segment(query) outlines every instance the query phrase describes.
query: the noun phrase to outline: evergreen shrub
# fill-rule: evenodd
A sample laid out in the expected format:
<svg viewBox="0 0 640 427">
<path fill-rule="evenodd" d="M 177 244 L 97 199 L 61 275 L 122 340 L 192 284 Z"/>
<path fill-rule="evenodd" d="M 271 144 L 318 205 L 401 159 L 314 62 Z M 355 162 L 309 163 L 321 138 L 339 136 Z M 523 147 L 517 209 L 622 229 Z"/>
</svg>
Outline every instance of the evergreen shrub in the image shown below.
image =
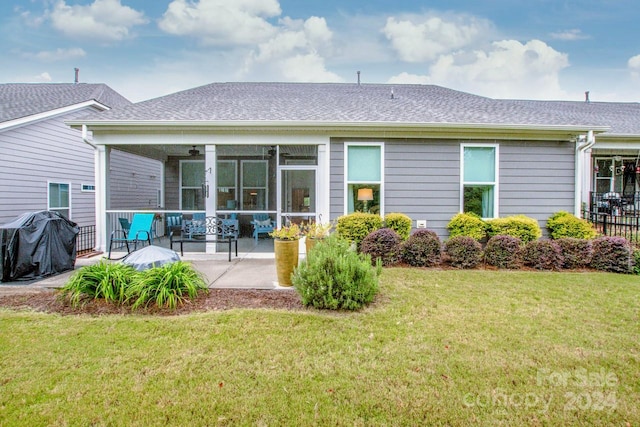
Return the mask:
<svg viewBox="0 0 640 427">
<path fill-rule="evenodd" d="M 520 268 L 522 264 L 521 240 L 517 237 L 505 235 L 498 235 L 490 238 L 485 248 L 484 254 L 485 262 L 490 265 L 500 268 L 515 269 Z"/>
<path fill-rule="evenodd" d="M 568 212 L 564 211 L 560 211 L 553 214 L 547 221 L 547 225 L 551 238 L 558 239 L 568 237 L 582 239 L 591 239 L 595 238 L 597 234 L 596 231 L 591 223 L 584 219 L 579 218 Z"/>
<path fill-rule="evenodd" d="M 337 220 L 336 232 L 343 238 L 354 244 L 359 248 L 360 244 L 364 238 L 372 232 L 382 227 L 382 219 L 379 215 L 359 212 L 355 212 L 348 215 L 341 216 Z"/>
<path fill-rule="evenodd" d="M 412 226 L 412 221 L 410 217 L 404 214 L 400 213 L 390 213 L 384 216 L 384 226 L 393 230 L 399 235 L 402 240 L 407 240 L 410 235 Z"/>
<path fill-rule="evenodd" d="M 585 268 L 591 263 L 592 255 L 592 242 L 593 241 L 579 238 L 566 237 L 555 240 L 561 249 L 564 261 L 563 267 L 568 269 Z"/>
<path fill-rule="evenodd" d="M 486 223 L 481 217 L 474 213 L 460 213 L 453 216 L 446 227 L 449 231 L 449 237 L 451 238 L 459 236 L 467 236 L 479 241 L 486 237 L 487 227 L 488 227 Z"/>
<path fill-rule="evenodd" d="M 476 267 L 482 262 L 482 246 L 478 241 L 468 236 L 456 236 L 444 242 L 444 253 L 446 254 L 448 261 L 453 267 L 465 269 L 471 269 Z"/>
<path fill-rule="evenodd" d="M 372 267 L 371 255 L 358 253 L 350 248 L 350 243 L 335 233 L 317 243 L 307 256 L 306 261 L 301 263 L 294 271 L 292 278 L 292 283 L 301 296 L 303 305 L 323 309 L 341 309 L 356 310 L 373 301 L 379 286 L 378 277 L 381 272 L 381 264 Z"/>
<path fill-rule="evenodd" d="M 507 217 L 491 219 L 487 221 L 488 227 L 488 233 L 489 237 L 504 235 L 515 237 L 521 240 L 521 242 L 525 244 L 531 241 L 538 239 L 542 236 L 542 232 L 536 219 L 528 217 L 524 215 L 515 215 Z"/>
<path fill-rule="evenodd" d="M 374 265 L 379 259 L 384 267 L 396 264 L 400 261 L 400 244 L 402 240 L 397 232 L 390 228 L 381 228 L 370 233 L 361 243 L 360 248 L 360 253 L 369 254 Z"/>
<path fill-rule="evenodd" d="M 425 229 L 420 229 L 415 231 L 401 247 L 402 260 L 411 266 L 422 267 L 428 267 L 440 264 L 441 260 L 441 243 L 439 238 L 435 232 Z"/>
<path fill-rule="evenodd" d="M 533 268 L 541 270 L 560 270 L 564 264 L 564 260 L 561 248 L 555 241 L 547 239 L 542 240 L 537 240 L 529 242 L 523 247 L 523 258 L 524 264 Z"/>
<path fill-rule="evenodd" d="M 621 273 L 631 273 L 633 266 L 632 248 L 628 240 L 622 237 L 612 237 L 606 236 L 595 239 L 592 244 L 593 250 L 593 254 L 591 264 L 592 267 L 598 270 Z"/>
</svg>

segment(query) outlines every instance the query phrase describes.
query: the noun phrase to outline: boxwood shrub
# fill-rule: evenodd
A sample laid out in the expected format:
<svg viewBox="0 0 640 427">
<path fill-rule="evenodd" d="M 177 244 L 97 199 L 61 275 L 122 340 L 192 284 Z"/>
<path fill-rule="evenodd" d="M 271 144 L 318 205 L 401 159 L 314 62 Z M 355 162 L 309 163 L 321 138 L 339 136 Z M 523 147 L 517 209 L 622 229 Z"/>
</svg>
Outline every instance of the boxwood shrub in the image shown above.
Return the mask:
<svg viewBox="0 0 640 427">
<path fill-rule="evenodd" d="M 623 273 L 631 273 L 633 265 L 632 250 L 630 243 L 624 237 L 613 237 L 605 236 L 594 240 L 592 245 L 593 249 L 593 254 L 591 264 L 593 268 L 604 271 Z"/>
<path fill-rule="evenodd" d="M 441 243 L 439 238 L 435 232 L 425 229 L 420 229 L 415 231 L 401 247 L 402 260 L 411 266 L 422 267 L 428 267 L 440 264 L 441 260 Z"/>
<path fill-rule="evenodd" d="M 591 263 L 592 255 L 592 241 L 590 240 L 567 237 L 555 240 L 561 249 L 564 262 L 563 267 L 568 269 L 585 268 Z"/>
<path fill-rule="evenodd" d="M 523 258 L 524 264 L 533 268 L 541 270 L 560 270 L 564 264 L 564 260 L 560 246 L 555 241 L 547 239 L 542 240 L 535 240 L 527 243 L 523 249 Z"/>
<path fill-rule="evenodd" d="M 384 226 L 393 230 L 399 235 L 402 240 L 407 240 L 410 234 L 412 226 L 412 221 L 410 217 L 404 214 L 400 213 L 390 213 L 384 216 Z"/>
<path fill-rule="evenodd" d="M 453 216 L 446 227 L 449 231 L 449 237 L 452 238 L 458 236 L 467 236 L 479 241 L 486 237 L 487 227 L 488 227 L 485 221 L 475 213 L 460 213 Z"/>
<path fill-rule="evenodd" d="M 490 265 L 500 268 L 516 269 L 521 267 L 522 263 L 522 259 L 521 240 L 517 237 L 505 235 L 498 235 L 490 238 L 485 248 L 484 255 L 485 262 Z"/>
<path fill-rule="evenodd" d="M 391 228 L 381 228 L 370 233 L 361 243 L 360 248 L 360 253 L 370 254 L 373 264 L 379 259 L 384 267 L 396 264 L 400 261 L 400 244 L 402 240 L 398 234 Z"/>
<path fill-rule="evenodd" d="M 547 225 L 551 238 L 558 239 L 568 237 L 582 239 L 591 239 L 595 238 L 597 234 L 592 224 L 585 219 L 581 219 L 566 211 L 559 211 L 552 215 L 547 221 Z"/>
<path fill-rule="evenodd" d="M 506 235 L 519 238 L 525 244 L 531 241 L 538 239 L 543 235 L 536 219 L 528 217 L 524 215 L 515 215 L 502 218 L 498 218 L 487 220 L 488 228 L 487 234 L 491 237 L 501 235 Z"/>
<path fill-rule="evenodd" d="M 350 248 L 350 243 L 335 233 L 322 241 L 317 243 L 307 256 L 306 261 L 301 263 L 294 271 L 292 278 L 292 283 L 301 296 L 303 305 L 323 309 L 343 309 L 354 310 L 362 307 L 373 300 L 378 290 L 378 277 L 381 271 L 381 263 L 373 267 L 370 255 L 358 253 Z"/>
<path fill-rule="evenodd" d="M 338 235 L 359 247 L 363 239 L 372 232 L 382 227 L 382 218 L 376 214 L 357 212 L 339 217 L 337 221 L 336 231 Z"/>
<path fill-rule="evenodd" d="M 444 252 L 447 258 L 447 260 L 453 267 L 467 269 L 476 268 L 482 261 L 482 247 L 480 243 L 471 237 L 467 236 L 456 236 L 444 242 Z"/>
</svg>

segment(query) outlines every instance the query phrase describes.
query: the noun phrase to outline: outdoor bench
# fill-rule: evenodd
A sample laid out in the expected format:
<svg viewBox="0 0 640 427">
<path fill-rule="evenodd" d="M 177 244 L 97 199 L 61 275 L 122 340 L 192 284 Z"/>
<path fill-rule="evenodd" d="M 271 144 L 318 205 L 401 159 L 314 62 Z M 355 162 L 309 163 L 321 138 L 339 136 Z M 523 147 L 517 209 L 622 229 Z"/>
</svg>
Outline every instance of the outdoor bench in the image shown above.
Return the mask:
<svg viewBox="0 0 640 427">
<path fill-rule="evenodd" d="M 237 220 L 222 219 L 217 217 L 206 217 L 205 220 L 200 220 L 184 221 L 179 236 L 175 235 L 176 230 L 172 229 L 169 236 L 170 240 L 170 247 L 173 251 L 173 243 L 180 243 L 180 252 L 183 256 L 183 243 L 228 243 L 229 262 L 231 260 L 232 244 L 235 243 L 235 255 L 238 256 L 238 237 L 239 233 Z"/>
</svg>

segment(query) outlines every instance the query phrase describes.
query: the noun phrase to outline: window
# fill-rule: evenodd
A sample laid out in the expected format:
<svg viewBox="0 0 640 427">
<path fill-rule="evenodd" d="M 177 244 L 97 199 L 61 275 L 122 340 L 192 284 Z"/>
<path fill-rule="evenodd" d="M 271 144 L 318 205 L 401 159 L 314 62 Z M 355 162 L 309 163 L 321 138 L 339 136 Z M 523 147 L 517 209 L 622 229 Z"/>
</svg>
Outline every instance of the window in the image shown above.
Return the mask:
<svg viewBox="0 0 640 427">
<path fill-rule="evenodd" d="M 180 175 L 181 209 L 186 210 L 204 210 L 205 208 L 203 189 L 205 182 L 205 165 L 203 161 L 180 161 Z"/>
<path fill-rule="evenodd" d="M 498 170 L 498 145 L 477 144 L 468 144 L 461 147 L 461 208 L 462 212 L 472 212 L 477 214 L 483 218 L 493 218 L 497 216 L 498 212 L 497 206 Z"/>
<path fill-rule="evenodd" d="M 95 185 L 91 184 L 81 184 L 81 191 L 84 192 L 95 192 Z"/>
<path fill-rule="evenodd" d="M 49 182 L 48 187 L 48 210 L 58 212 L 70 220 L 70 184 L 66 183 L 59 183 Z"/>
<path fill-rule="evenodd" d="M 382 203 L 383 199 L 383 167 L 382 163 L 383 155 L 383 145 L 380 143 L 375 144 L 354 143 L 345 145 L 346 196 L 346 213 L 358 212 L 364 212 L 377 213 L 383 215 Z"/>
<path fill-rule="evenodd" d="M 217 162 L 217 201 L 219 210 L 232 210 L 238 208 L 237 204 L 236 161 L 230 160 L 221 160 Z"/>
<path fill-rule="evenodd" d="M 268 162 L 265 160 L 245 160 L 241 162 L 242 194 L 242 210 L 267 210 L 268 184 Z"/>
</svg>

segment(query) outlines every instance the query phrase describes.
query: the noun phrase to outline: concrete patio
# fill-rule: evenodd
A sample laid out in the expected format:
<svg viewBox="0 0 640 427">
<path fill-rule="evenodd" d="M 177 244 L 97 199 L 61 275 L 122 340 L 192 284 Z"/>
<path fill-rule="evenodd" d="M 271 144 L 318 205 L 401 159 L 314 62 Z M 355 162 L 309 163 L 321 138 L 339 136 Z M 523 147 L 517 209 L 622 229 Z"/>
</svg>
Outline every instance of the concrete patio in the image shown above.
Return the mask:
<svg viewBox="0 0 640 427">
<path fill-rule="evenodd" d="M 259 239 L 257 243 L 251 238 L 240 238 L 238 246 L 238 257 L 233 256 L 229 263 L 226 248 L 220 247 L 221 252 L 214 254 L 204 254 L 204 244 L 192 244 L 193 247 L 185 245 L 185 254 L 180 258 L 190 263 L 203 274 L 210 288 L 278 289 L 293 289 L 278 286 L 272 239 Z M 37 280 L 6 282 L 0 282 L 0 294 L 31 293 L 60 288 L 67 282 L 73 271 L 69 271 L 60 274 Z M 75 268 L 96 263 L 105 258 L 107 254 L 101 254 L 90 257 L 77 257 Z M 168 239 L 162 239 L 153 243 L 164 247 L 168 247 Z M 113 258 L 124 256 L 127 252 L 113 252 Z"/>
</svg>

